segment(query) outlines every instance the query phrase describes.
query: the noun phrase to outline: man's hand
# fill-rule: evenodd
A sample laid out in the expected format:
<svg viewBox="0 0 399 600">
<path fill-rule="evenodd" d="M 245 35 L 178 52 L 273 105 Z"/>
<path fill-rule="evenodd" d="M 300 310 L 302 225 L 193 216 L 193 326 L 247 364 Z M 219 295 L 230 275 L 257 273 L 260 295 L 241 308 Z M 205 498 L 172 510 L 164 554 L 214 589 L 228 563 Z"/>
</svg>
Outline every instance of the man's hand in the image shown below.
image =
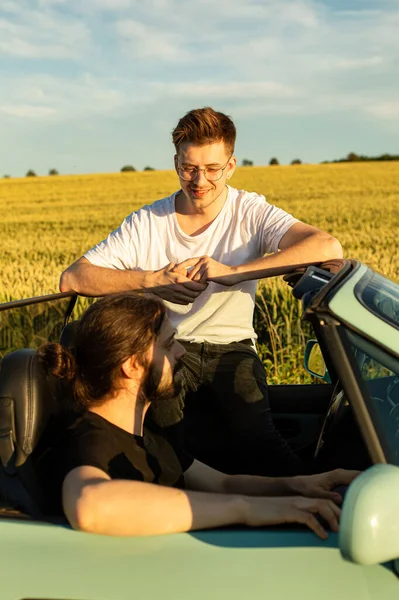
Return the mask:
<svg viewBox="0 0 399 600">
<path fill-rule="evenodd" d="M 191 303 L 206 289 L 209 284 L 190 280 L 185 273 L 187 272 L 174 263 L 170 263 L 163 268 L 148 274 L 145 283 L 145 289 L 155 294 L 161 298 L 175 304 L 186 305 Z"/>
<path fill-rule="evenodd" d="M 324 473 L 308 476 L 299 476 L 290 478 L 286 481 L 288 486 L 287 493 L 296 494 L 308 497 L 330 499 L 341 504 L 342 500 L 340 494 L 330 491 L 339 485 L 349 485 L 360 473 L 359 471 L 338 469 Z"/>
<path fill-rule="evenodd" d="M 337 532 L 339 524 L 340 510 L 332 500 L 297 497 L 256 498 L 244 497 L 244 516 L 243 523 L 251 527 L 257 527 L 287 523 L 298 523 L 306 525 L 317 534 L 320 538 L 325 539 L 328 537 L 327 533 L 316 517 L 317 514 L 325 521 L 333 532 Z"/>
<path fill-rule="evenodd" d="M 186 270 L 189 279 L 195 282 L 206 283 L 211 281 L 226 286 L 232 286 L 241 281 L 242 279 L 236 271 L 236 267 L 233 267 L 222 264 L 207 256 L 201 256 L 188 259 L 180 263 L 175 267 L 174 271 L 182 273 Z"/>
</svg>

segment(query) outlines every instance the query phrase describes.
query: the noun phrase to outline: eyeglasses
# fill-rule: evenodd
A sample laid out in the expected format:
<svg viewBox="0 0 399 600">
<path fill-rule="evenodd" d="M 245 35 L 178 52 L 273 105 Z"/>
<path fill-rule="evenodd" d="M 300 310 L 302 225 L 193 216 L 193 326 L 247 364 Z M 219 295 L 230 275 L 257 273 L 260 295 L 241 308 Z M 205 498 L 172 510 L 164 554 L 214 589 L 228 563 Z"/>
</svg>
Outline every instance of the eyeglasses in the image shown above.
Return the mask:
<svg viewBox="0 0 399 600">
<path fill-rule="evenodd" d="M 199 171 L 204 171 L 205 178 L 209 181 L 217 181 L 221 179 L 223 175 L 224 171 L 228 165 L 231 158 L 231 156 L 223 167 L 206 167 L 201 169 L 197 167 L 191 166 L 180 166 L 177 168 L 180 178 L 186 181 L 192 181 L 196 179 L 198 175 Z"/>
</svg>

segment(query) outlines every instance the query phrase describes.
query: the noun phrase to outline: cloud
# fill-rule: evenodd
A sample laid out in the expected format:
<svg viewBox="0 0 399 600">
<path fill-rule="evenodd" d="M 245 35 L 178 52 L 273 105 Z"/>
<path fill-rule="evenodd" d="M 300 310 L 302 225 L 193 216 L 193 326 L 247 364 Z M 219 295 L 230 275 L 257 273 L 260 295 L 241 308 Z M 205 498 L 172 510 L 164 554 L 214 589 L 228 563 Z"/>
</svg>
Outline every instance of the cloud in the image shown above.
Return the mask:
<svg viewBox="0 0 399 600">
<path fill-rule="evenodd" d="M 384 14 L 384 11 L 380 9 L 374 9 L 360 8 L 356 10 L 337 10 L 333 12 L 337 16 L 345 19 L 350 18 L 359 19 L 359 17 L 373 17 L 371 18 L 379 17 Z"/>
<path fill-rule="evenodd" d="M 97 9 L 109 11 L 119 11 L 126 10 L 132 7 L 133 3 L 132 0 L 90 0 L 89 4 L 91 4 L 92 8 Z"/>
<path fill-rule="evenodd" d="M 383 65 L 388 65 L 390 61 L 390 58 L 379 56 L 362 57 L 360 58 L 355 56 L 351 57 L 340 57 L 335 54 L 327 54 L 319 56 L 305 55 L 296 58 L 297 61 L 308 62 L 311 66 L 312 72 L 323 72 L 331 77 L 336 71 L 336 73 L 348 71 L 363 71 L 368 69 L 372 70 Z M 307 69 L 304 66 L 302 73 Z"/>
<path fill-rule="evenodd" d="M 171 61 L 178 62 L 183 59 L 184 55 L 181 48 L 181 36 L 176 33 L 170 33 L 162 31 L 162 29 L 146 25 L 130 18 L 129 20 L 117 21 L 115 27 L 117 33 L 124 42 L 124 52 L 134 58 L 152 59 L 156 58 L 165 61 Z"/>
<path fill-rule="evenodd" d="M 15 117 L 28 119 L 65 120 L 87 117 L 88 115 L 111 114 L 117 113 L 128 101 L 124 93 L 120 90 L 115 89 L 117 84 L 114 79 L 104 80 L 87 74 L 72 82 L 67 79 L 45 75 L 38 75 L 26 77 L 9 77 L 5 82 L 7 96 L 4 101 L 0 103 L 0 113 Z M 130 104 L 135 102 L 129 99 Z"/>
<path fill-rule="evenodd" d="M 374 57 L 362 58 L 340 59 L 333 61 L 329 67 L 339 69 L 361 69 L 378 66 L 384 63 L 386 59 L 380 56 L 372 56 Z"/>
<path fill-rule="evenodd" d="M 23 7 L 19 4 L 13 1 L 6 0 L 2 2 L 1 7 L 1 11 L 5 13 L 15 14 L 19 14 L 23 11 Z"/>
<path fill-rule="evenodd" d="M 212 0 L 198 0 L 194 3 L 177 0 L 148 0 L 144 3 L 132 2 L 123 19 L 119 17 L 113 26 L 125 55 L 149 59 L 158 59 L 164 62 L 186 63 L 190 61 L 205 59 L 219 63 L 230 54 L 235 54 L 235 48 L 244 42 L 246 47 L 263 45 L 266 49 L 270 47 L 268 40 L 278 39 L 282 30 L 297 26 L 302 31 L 312 30 L 319 25 L 319 19 L 312 2 L 299 0 L 295 2 L 282 2 L 278 0 L 246 0 L 229 0 L 228 11 L 225 3 Z M 251 61 L 258 62 L 262 57 L 255 51 L 251 56 Z M 112 8 L 111 0 L 101 0 L 100 4 Z M 128 7 L 128 0 L 124 6 Z"/>
<path fill-rule="evenodd" d="M 314 0 L 229 0 L 228 11 L 225 3 L 211 0 L 198 0 L 194 3 L 180 0 L 82 0 L 5 0 L 0 9 L 3 54 L 38 64 L 37 71 L 28 77 L 18 77 L 18 62 L 14 77 L 3 83 L 1 111 L 9 116 L 31 119 L 67 119 L 68 115 L 115 114 L 145 103 L 155 109 L 164 100 L 172 104 L 186 99 L 201 105 L 221 100 L 226 107 L 233 106 L 243 114 L 330 114 L 337 111 L 362 113 L 384 120 L 384 114 L 396 114 L 390 103 L 399 90 L 396 66 L 399 62 L 398 14 L 384 5 L 377 10 L 336 11 L 326 3 Z M 74 61 L 74 70 L 58 71 L 55 63 Z"/>
<path fill-rule="evenodd" d="M 256 25 L 260 24 L 279 28 L 283 24 L 293 23 L 306 28 L 314 28 L 318 23 L 317 11 L 313 2 L 304 0 L 261 0 L 248 0 L 244 2 L 240 0 L 229 0 L 228 5 L 224 2 L 216 2 L 212 0 L 196 0 L 196 2 L 183 2 L 179 0 L 147 0 L 141 10 L 153 21 L 155 15 L 161 17 L 163 25 L 174 23 L 178 28 L 187 27 L 191 36 L 195 38 L 196 32 L 200 33 L 219 30 L 221 26 L 228 26 L 233 23 L 244 33 L 246 25 L 251 22 Z"/>
<path fill-rule="evenodd" d="M 5 15 L 0 19 L 0 27 L 2 42 L 0 46 L 0 54 L 27 59 L 37 59 L 41 58 L 56 59 L 63 59 L 67 58 L 78 59 L 90 46 L 90 29 L 85 23 L 71 16 L 52 14 L 36 9 L 19 10 L 22 8 L 7 2 Z"/>
<path fill-rule="evenodd" d="M 389 102 L 384 102 L 376 104 L 372 106 L 368 106 L 365 108 L 366 112 L 382 120 L 399 121 L 399 101 L 391 101 Z"/>
<path fill-rule="evenodd" d="M 223 102 L 239 102 L 246 101 L 249 107 L 262 100 L 264 107 L 272 102 L 299 98 L 301 94 L 299 90 L 274 82 L 258 82 L 236 81 L 218 84 L 211 81 L 188 83 L 183 81 L 177 82 L 172 86 L 155 81 L 144 83 L 127 85 L 125 81 L 116 77 L 102 78 L 87 74 L 72 82 L 65 78 L 57 77 L 42 74 L 25 77 L 10 76 L 6 79 L 3 94 L 3 100 L 0 104 L 0 112 L 10 117 L 33 120 L 60 121 L 99 115 L 120 115 L 151 103 L 180 101 L 185 99 L 202 104 L 223 100 Z"/>
<path fill-rule="evenodd" d="M 277 4 L 276 2 L 276 11 L 279 18 L 287 23 L 291 22 L 302 26 L 306 28 L 312 29 L 318 26 L 320 22 L 317 12 L 311 3 L 303 2 L 299 1 L 299 2 L 284 2 Z"/>
<path fill-rule="evenodd" d="M 290 98 L 298 96 L 298 91 L 291 87 L 274 82 L 257 82 L 239 81 L 224 83 L 215 83 L 211 81 L 207 82 L 182 83 L 178 83 L 171 87 L 164 84 L 153 83 L 152 88 L 160 95 L 168 95 L 172 94 L 180 98 L 190 98 L 202 96 L 211 99 L 224 99 L 235 100 L 240 99 L 251 100 L 262 98 L 266 99 L 285 98 Z"/>
<path fill-rule="evenodd" d="M 0 106 L 0 112 L 11 116 L 25 118 L 45 118 L 53 116 L 57 111 L 53 108 L 44 106 L 28 105 L 29 104 L 11 105 L 4 104 Z"/>
<path fill-rule="evenodd" d="M 170 146 L 155 142 L 163 132 L 169 141 L 170 124 L 192 106 L 212 105 L 238 119 L 241 131 L 248 125 L 256 132 L 250 144 L 262 159 L 265 134 L 278 147 L 291 149 L 296 137 L 297 148 L 314 146 L 310 154 L 337 152 L 353 139 L 382 147 L 388 137 L 394 146 L 398 129 L 399 67 L 399 15 L 396 1 L 353 0 L 347 3 L 330 0 L 188 0 L 1 0 L 0 5 L 0 66 L 2 73 L 0 96 L 0 130 L 5 132 L 2 140 L 10 166 L 4 165 L 11 173 L 21 161 L 21 146 L 32 155 L 32 162 L 42 152 L 45 167 L 53 157 L 49 146 L 64 138 L 65 152 L 77 157 L 84 171 L 89 164 L 97 170 L 108 164 L 108 155 L 101 164 L 101 137 L 114 140 L 114 146 L 129 154 L 136 144 L 142 157 L 146 152 L 161 164 Z M 280 132 L 265 128 L 276 121 L 275 129 L 293 126 L 285 142 Z M 135 140 L 128 134 L 126 122 L 134 126 Z M 337 126 L 345 122 L 345 126 L 337 133 Z"/>
</svg>

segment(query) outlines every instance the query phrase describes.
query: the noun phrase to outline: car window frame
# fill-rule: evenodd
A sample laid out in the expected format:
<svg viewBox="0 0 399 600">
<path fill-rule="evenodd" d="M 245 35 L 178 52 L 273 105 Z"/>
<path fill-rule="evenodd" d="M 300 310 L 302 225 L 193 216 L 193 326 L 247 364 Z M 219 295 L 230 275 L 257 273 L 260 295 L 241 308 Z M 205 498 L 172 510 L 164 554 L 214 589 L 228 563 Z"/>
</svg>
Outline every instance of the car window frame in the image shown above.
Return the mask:
<svg viewBox="0 0 399 600">
<path fill-rule="evenodd" d="M 7 317 L 3 320 L 4 313 L 11 313 L 16 310 L 17 314 L 20 309 L 24 309 L 33 306 L 39 306 L 42 304 L 47 304 L 50 310 L 56 306 L 59 301 L 67 300 L 65 306 L 61 306 L 60 314 L 57 323 L 61 326 L 61 330 L 65 328 L 70 319 L 78 298 L 78 294 L 74 292 L 60 292 L 62 293 L 52 294 L 24 299 L 11 301 L 0 304 L 0 336 L 6 335 L 3 331 L 7 332 Z M 0 361 L 4 353 L 3 348 L 4 337 L 0 337 Z M 26 344 L 21 346 L 21 348 L 26 347 L 37 348 L 37 345 L 31 343 L 33 338 Z M 44 309 L 43 315 L 46 313 Z"/>
<path fill-rule="evenodd" d="M 352 329 L 339 321 L 326 312 L 316 314 L 320 327 L 320 332 L 337 376 L 341 384 L 347 399 L 352 408 L 362 436 L 368 450 L 373 463 L 386 463 L 387 460 L 374 423 L 368 409 L 364 398 L 368 391 L 363 381 L 359 370 L 350 348 L 350 343 L 346 331 Z"/>
<path fill-rule="evenodd" d="M 69 297 L 72 299 L 67 309 L 66 314 L 69 317 L 71 314 L 75 304 L 78 297 L 78 294 L 74 292 L 61 292 L 58 293 L 40 296 L 17 300 L 9 301 L 4 303 L 0 303 L 0 312 L 6 311 L 14 308 L 18 308 L 25 307 L 31 305 L 54 301 L 59 299 L 63 299 Z"/>
</svg>

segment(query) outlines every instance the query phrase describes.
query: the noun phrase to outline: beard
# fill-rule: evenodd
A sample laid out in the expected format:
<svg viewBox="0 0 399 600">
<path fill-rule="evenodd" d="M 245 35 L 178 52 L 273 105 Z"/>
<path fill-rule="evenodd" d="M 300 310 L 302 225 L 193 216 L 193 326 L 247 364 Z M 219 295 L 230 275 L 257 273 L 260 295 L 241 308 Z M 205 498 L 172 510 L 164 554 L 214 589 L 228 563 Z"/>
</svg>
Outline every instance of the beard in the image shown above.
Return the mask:
<svg viewBox="0 0 399 600">
<path fill-rule="evenodd" d="M 167 382 L 160 380 L 159 374 L 153 365 L 149 366 L 148 372 L 142 384 L 142 392 L 146 401 L 152 404 L 158 404 L 167 402 L 178 396 L 182 388 L 182 382 L 180 376 L 180 372 L 182 367 L 182 363 L 180 360 L 175 366 L 171 380 Z"/>
</svg>

